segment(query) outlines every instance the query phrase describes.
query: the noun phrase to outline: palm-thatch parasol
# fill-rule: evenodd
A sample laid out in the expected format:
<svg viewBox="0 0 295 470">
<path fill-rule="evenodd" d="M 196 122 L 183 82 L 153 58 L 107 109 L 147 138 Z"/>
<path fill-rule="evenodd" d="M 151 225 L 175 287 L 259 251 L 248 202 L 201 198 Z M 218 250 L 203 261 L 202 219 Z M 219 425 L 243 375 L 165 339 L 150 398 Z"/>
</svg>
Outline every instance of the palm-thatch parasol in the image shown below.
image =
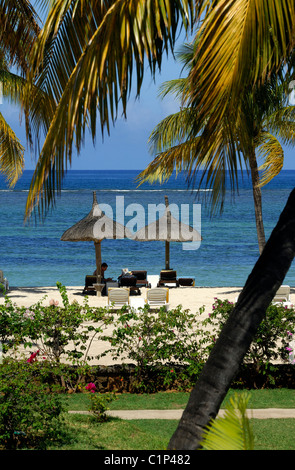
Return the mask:
<svg viewBox="0 0 295 470">
<path fill-rule="evenodd" d="M 165 269 L 170 271 L 170 242 L 202 241 L 202 237 L 198 231 L 189 225 L 183 223 L 172 216 L 169 206 L 168 197 L 165 195 L 165 212 L 161 218 L 144 227 L 134 234 L 133 239 L 137 241 L 165 241 Z"/>
<path fill-rule="evenodd" d="M 104 239 L 122 239 L 127 237 L 132 238 L 131 232 L 129 235 L 125 226 L 106 216 L 99 206 L 97 200 L 95 190 L 93 193 L 93 203 L 92 208 L 88 215 L 63 233 L 61 240 L 74 242 L 83 241 L 93 241 L 95 246 L 97 275 L 97 284 L 101 285 L 101 241 Z"/>
</svg>

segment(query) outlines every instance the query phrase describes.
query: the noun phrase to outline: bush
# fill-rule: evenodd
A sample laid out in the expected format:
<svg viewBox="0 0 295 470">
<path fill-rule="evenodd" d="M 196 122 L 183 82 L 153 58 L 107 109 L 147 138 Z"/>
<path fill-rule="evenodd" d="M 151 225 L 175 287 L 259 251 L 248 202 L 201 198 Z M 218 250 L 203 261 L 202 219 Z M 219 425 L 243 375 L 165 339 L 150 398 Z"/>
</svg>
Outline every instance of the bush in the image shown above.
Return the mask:
<svg viewBox="0 0 295 470">
<path fill-rule="evenodd" d="M 13 347 L 17 353 L 19 345 L 23 344 L 25 348 L 30 349 L 29 361 L 34 361 L 40 357 L 44 358 L 52 364 L 60 366 L 60 381 L 64 387 L 77 388 L 84 373 L 87 368 L 87 362 L 94 357 L 89 356 L 90 347 L 95 337 L 99 336 L 107 325 L 111 322 L 113 317 L 103 308 L 90 308 L 87 303 L 87 297 L 83 305 L 74 302 L 70 304 L 65 287 L 58 283 L 56 283 L 62 297 L 63 304 L 59 306 L 57 301 L 50 299 L 48 307 L 42 304 L 43 300 L 28 308 L 14 306 L 6 296 L 5 306 L 0 306 L 0 334 L 4 355 Z M 76 366 L 81 373 L 77 375 L 76 383 L 73 383 L 73 374 L 69 383 L 68 379 L 63 373 L 62 361 Z"/>
<path fill-rule="evenodd" d="M 281 305 L 275 305 L 271 304 L 267 309 L 265 318 L 260 324 L 255 335 L 248 351 L 244 358 L 243 365 L 253 364 L 256 374 L 267 374 L 269 383 L 274 383 L 274 378 L 273 373 L 277 370 L 276 361 L 287 362 L 290 350 L 290 341 L 294 331 L 294 320 L 295 310 L 292 308 L 288 308 Z M 211 348 L 213 347 L 214 339 L 218 337 L 221 330 L 234 308 L 234 304 L 226 300 L 215 299 L 212 310 L 207 319 L 203 323 L 204 327 L 211 326 L 213 341 Z"/>
<path fill-rule="evenodd" d="M 105 411 L 109 410 L 108 404 L 117 399 L 115 393 L 103 393 L 105 394 L 96 393 L 96 387 L 94 383 L 90 383 L 86 385 L 85 389 L 89 391 L 90 406 L 89 410 L 98 422 L 104 422 L 108 420 L 108 417 Z"/>
<path fill-rule="evenodd" d="M 5 360 L 0 366 L 0 446 L 5 449 L 14 449 L 29 448 L 46 449 L 48 443 L 57 442 L 64 432 L 62 415 L 60 414 L 65 410 L 59 394 L 51 393 L 47 385 L 41 382 L 38 377 L 38 369 L 35 365 L 22 361 Z"/>
<path fill-rule="evenodd" d="M 4 305 L 0 305 L 0 337 L 4 356 L 12 351 L 20 358 L 20 344 L 31 351 L 26 357 L 30 363 L 39 362 L 39 371 L 42 377 L 42 382 L 54 383 L 58 380 L 64 389 L 76 391 L 90 374 L 90 347 L 94 339 L 104 340 L 108 343 L 105 352 L 95 358 L 101 358 L 106 354 L 110 353 L 114 359 L 135 364 L 135 375 L 129 390 L 139 392 L 152 392 L 164 388 L 189 388 L 197 379 L 220 332 L 233 309 L 235 305 L 227 300 L 215 299 L 212 310 L 206 319 L 200 316 L 205 312 L 203 307 L 195 314 L 180 307 L 167 311 L 163 308 L 156 313 L 152 312 L 147 305 L 138 312 L 124 308 L 114 316 L 105 308 L 90 308 L 86 297 L 83 306 L 75 302 L 70 304 L 65 287 L 57 283 L 62 299 L 62 306 L 52 299 L 46 307 L 40 302 L 28 308 L 14 306 L 6 296 Z M 274 383 L 273 374 L 276 370 L 276 361 L 287 361 L 289 357 L 295 362 L 295 346 L 292 342 L 294 309 L 287 309 L 281 306 L 270 305 L 244 360 L 244 365 L 250 364 L 256 375 L 266 375 L 269 383 Z M 111 322 L 113 327 L 112 335 L 104 336 L 104 331 Z"/>
<path fill-rule="evenodd" d="M 206 333 L 200 334 L 200 322 L 197 316 L 179 306 L 175 309 L 168 311 L 162 307 L 158 313 L 151 313 L 147 305 L 138 312 L 122 310 L 114 321 L 114 330 L 112 336 L 104 337 L 111 343 L 111 348 L 105 353 L 111 353 L 114 359 L 128 360 L 136 363 L 136 379 L 133 384 L 135 391 L 153 391 L 154 384 L 149 379 L 152 371 L 161 368 L 163 384 L 170 385 L 178 379 L 171 363 L 186 364 L 190 375 L 196 373 L 204 359 L 204 352 L 203 345 L 207 342 Z M 199 314 L 204 313 L 201 308 Z"/>
</svg>

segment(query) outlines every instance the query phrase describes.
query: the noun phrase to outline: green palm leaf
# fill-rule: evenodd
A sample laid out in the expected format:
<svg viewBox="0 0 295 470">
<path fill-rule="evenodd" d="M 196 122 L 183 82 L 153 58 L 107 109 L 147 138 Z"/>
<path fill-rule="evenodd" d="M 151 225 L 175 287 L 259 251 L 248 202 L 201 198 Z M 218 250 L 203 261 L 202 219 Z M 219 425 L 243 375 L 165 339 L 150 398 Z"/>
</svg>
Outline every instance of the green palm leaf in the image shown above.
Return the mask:
<svg viewBox="0 0 295 470">
<path fill-rule="evenodd" d="M 291 52 L 294 45 L 294 22 L 295 6 L 293 0 L 220 0 L 208 12 L 201 28 L 197 33 L 196 38 L 198 45 L 193 69 L 190 77 L 192 89 L 192 100 L 198 103 L 201 109 L 200 121 L 202 121 L 212 109 L 216 110 L 208 123 L 208 128 L 212 131 L 228 108 L 233 113 L 236 109 L 238 115 L 237 100 L 247 87 L 267 78 L 270 72 L 278 70 Z"/>
<path fill-rule="evenodd" d="M 30 214 L 36 202 L 41 202 L 41 210 L 45 210 L 54 200 L 55 190 L 59 190 L 62 178 L 71 160 L 73 148 L 79 153 L 85 138 L 85 131 L 90 129 L 93 140 L 96 134 L 97 119 L 99 116 L 102 133 L 109 130 L 117 115 L 119 101 L 125 115 L 127 100 L 134 77 L 138 95 L 141 87 L 146 61 L 153 75 L 160 66 L 163 52 L 173 48 L 179 22 L 187 27 L 193 14 L 193 0 L 150 0 L 143 2 L 139 0 L 109 0 L 104 2 L 90 1 L 56 0 L 53 4 L 43 29 L 32 53 L 33 68 L 30 75 L 30 80 L 50 98 L 56 105 L 32 181 L 26 208 L 26 215 Z M 35 129 L 39 128 L 36 120 Z"/>
<path fill-rule="evenodd" d="M 39 19 L 31 3 L 27 0 L 0 0 L 0 14 L 1 20 L 0 37 L 1 51 L 4 51 L 9 58 L 11 64 L 15 65 L 21 69 L 22 73 L 26 73 L 28 66 L 28 54 L 33 46 L 33 45 L 40 30 L 39 23 Z"/>
<path fill-rule="evenodd" d="M 258 156 L 259 156 L 264 160 L 263 164 L 258 168 L 262 173 L 260 177 L 260 186 L 266 185 L 268 183 L 276 176 L 279 174 L 283 167 L 284 159 L 284 152 L 282 147 L 280 143 L 277 138 L 273 135 L 267 132 L 263 132 L 263 133 L 260 137 L 260 144 L 257 149 Z"/>
<path fill-rule="evenodd" d="M 28 54 L 32 47 L 40 30 L 38 23 L 39 20 L 34 9 L 28 0 L 0 0 L 0 20 L 1 24 L 0 33 L 0 78 L 1 96 L 4 96 L 8 101 L 22 106 L 23 102 L 23 93 L 25 82 L 24 78 L 28 67 Z M 10 186 L 14 185 L 21 174 L 24 167 L 24 149 L 14 132 L 7 123 L 2 115 L 0 115 L 0 172 L 6 176 L 7 181 Z M 22 74 L 20 76 L 10 71 L 10 66 L 15 66 L 16 70 Z"/>
<path fill-rule="evenodd" d="M 230 400 L 226 408 L 224 417 L 218 417 L 214 420 L 212 422 L 209 427 L 204 433 L 201 445 L 203 450 L 253 450 L 254 446 L 254 441 L 252 429 L 246 412 L 249 399 L 249 394 L 235 394 Z"/>
<path fill-rule="evenodd" d="M 17 180 L 21 174 L 23 170 L 24 166 L 24 148 L 21 144 L 19 140 L 16 136 L 14 132 L 7 123 L 0 112 L 0 172 L 6 176 L 6 179 L 10 186 L 14 186 Z"/>
</svg>

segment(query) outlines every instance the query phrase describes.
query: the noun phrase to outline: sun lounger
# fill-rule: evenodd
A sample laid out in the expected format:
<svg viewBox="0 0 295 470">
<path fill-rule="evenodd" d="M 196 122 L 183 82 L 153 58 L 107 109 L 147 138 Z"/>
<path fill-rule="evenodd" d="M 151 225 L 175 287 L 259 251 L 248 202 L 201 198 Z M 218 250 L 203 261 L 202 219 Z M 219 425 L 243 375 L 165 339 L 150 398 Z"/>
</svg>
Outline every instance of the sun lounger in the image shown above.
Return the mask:
<svg viewBox="0 0 295 470">
<path fill-rule="evenodd" d="M 97 276 L 93 275 L 86 275 L 85 280 L 85 286 L 83 292 L 84 293 L 92 292 L 96 292 L 94 285 L 95 284 L 97 283 Z"/>
<path fill-rule="evenodd" d="M 179 285 L 179 280 L 178 282 L 176 271 L 170 270 L 162 270 L 160 273 L 159 281 L 158 283 L 158 287 L 164 286 L 167 284 L 176 284 L 176 287 L 180 286 Z"/>
<path fill-rule="evenodd" d="M 195 279 L 193 278 L 179 278 L 178 281 L 179 286 L 187 286 L 191 287 L 195 286 Z"/>
<path fill-rule="evenodd" d="M 131 271 L 134 276 L 136 276 L 137 279 L 136 284 L 139 287 L 148 287 L 150 288 L 151 286 L 147 279 L 147 271 L 143 270 L 134 270 L 132 271 Z"/>
<path fill-rule="evenodd" d="M 152 288 L 147 290 L 147 294 L 146 303 L 152 308 L 159 308 L 164 306 L 168 311 L 169 305 L 169 292 L 168 288 Z"/>
<path fill-rule="evenodd" d="M 272 301 L 273 304 L 283 304 L 284 306 L 291 305 L 290 298 L 290 286 L 286 285 L 282 285 L 277 291 Z"/>
<path fill-rule="evenodd" d="M 121 308 L 126 305 L 130 305 L 129 298 L 129 293 L 130 295 L 129 289 L 125 288 L 109 288 L 108 291 L 108 307 L 117 308 Z"/>
<path fill-rule="evenodd" d="M 5 291 L 8 291 L 9 289 L 9 284 L 7 279 L 5 278 L 2 270 L 0 270 L 0 284 L 1 285 L 2 285 Z M 0 293 L 2 290 L 1 286 L 0 286 Z"/>
<path fill-rule="evenodd" d="M 127 287 L 130 289 L 130 293 L 134 292 L 135 293 L 140 294 L 140 290 L 138 286 L 137 285 L 137 279 L 135 275 L 131 275 L 127 276 L 121 276 L 118 278 L 119 286 L 122 287 Z"/>
</svg>

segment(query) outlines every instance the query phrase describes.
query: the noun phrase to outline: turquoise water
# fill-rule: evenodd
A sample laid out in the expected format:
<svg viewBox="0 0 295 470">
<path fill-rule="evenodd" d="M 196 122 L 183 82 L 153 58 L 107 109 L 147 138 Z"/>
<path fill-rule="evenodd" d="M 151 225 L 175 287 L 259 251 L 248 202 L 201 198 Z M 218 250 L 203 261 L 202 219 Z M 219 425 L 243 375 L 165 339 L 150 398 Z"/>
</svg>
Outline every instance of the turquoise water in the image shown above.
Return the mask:
<svg viewBox="0 0 295 470">
<path fill-rule="evenodd" d="M 184 250 L 181 243 L 170 243 L 170 267 L 177 271 L 178 276 L 195 276 L 197 286 L 243 286 L 259 255 L 256 232 L 251 185 L 248 180 L 240 181 L 240 190 L 233 201 L 229 190 L 227 194 L 223 214 L 210 217 L 203 198 L 211 194 L 203 188 L 202 192 L 188 190 L 183 176 L 171 179 L 163 186 L 146 184 L 137 189 L 135 179 L 139 171 L 125 171 L 69 171 L 63 185 L 62 191 L 56 202 L 56 207 L 48 214 L 44 223 L 24 225 L 23 220 L 25 204 L 33 171 L 25 171 L 23 175 L 13 190 L 9 190 L 0 178 L 0 267 L 12 286 L 31 286 L 54 285 L 59 281 L 66 285 L 84 285 L 85 274 L 92 274 L 95 268 L 95 255 L 93 242 L 62 242 L 60 238 L 65 230 L 87 215 L 92 208 L 92 191 L 96 189 L 98 202 L 112 207 L 115 215 L 118 196 L 124 199 L 124 208 L 135 208 L 130 204 L 138 204 L 145 209 L 146 216 L 149 205 L 164 203 L 164 196 L 168 195 L 170 204 L 187 204 L 190 209 L 197 203 L 201 204 L 201 231 L 203 240 L 198 250 Z M 109 264 L 108 275 L 117 278 L 120 274 L 122 268 L 137 269 L 146 269 L 150 275 L 157 274 L 164 268 L 165 248 L 163 242 L 140 242 L 126 240 L 103 240 L 102 245 L 102 259 Z M 274 227 L 292 189 L 295 181 L 295 170 L 282 171 L 277 178 L 263 189 L 263 214 L 267 238 Z M 295 286 L 294 262 L 285 281 Z M 134 215 L 124 215 L 124 222 L 129 223 Z M 142 220 L 142 225 L 149 222 Z"/>
</svg>

